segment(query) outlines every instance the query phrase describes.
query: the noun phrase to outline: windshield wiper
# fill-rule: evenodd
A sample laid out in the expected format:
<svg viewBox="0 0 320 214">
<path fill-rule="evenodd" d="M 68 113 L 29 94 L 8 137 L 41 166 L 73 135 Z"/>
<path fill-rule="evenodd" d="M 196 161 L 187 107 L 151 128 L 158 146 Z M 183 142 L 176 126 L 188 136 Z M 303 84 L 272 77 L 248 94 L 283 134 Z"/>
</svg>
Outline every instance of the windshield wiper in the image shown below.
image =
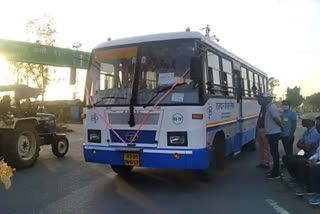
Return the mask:
<svg viewBox="0 0 320 214">
<path fill-rule="evenodd" d="M 108 97 L 102 97 L 100 100 L 93 104 L 93 106 L 95 106 L 103 101 L 103 100 L 108 99 L 129 99 L 125 97 L 110 96 L 106 96 Z"/>
<path fill-rule="evenodd" d="M 169 86 L 162 88 L 155 92 L 154 91 L 155 95 L 154 96 L 150 98 L 150 100 L 142 107 L 145 108 L 146 108 L 147 105 L 151 105 L 149 104 L 161 93 L 165 91 L 170 89 L 173 85 L 169 85 Z M 187 83 L 180 83 L 176 85 L 175 88 L 182 85 L 184 85 Z"/>
</svg>

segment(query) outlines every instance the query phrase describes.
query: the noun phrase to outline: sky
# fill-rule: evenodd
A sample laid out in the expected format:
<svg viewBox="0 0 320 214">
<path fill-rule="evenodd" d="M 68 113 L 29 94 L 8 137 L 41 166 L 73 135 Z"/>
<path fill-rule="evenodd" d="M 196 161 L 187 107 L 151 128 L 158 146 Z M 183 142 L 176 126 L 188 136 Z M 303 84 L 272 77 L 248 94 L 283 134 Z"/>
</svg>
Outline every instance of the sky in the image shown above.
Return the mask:
<svg viewBox="0 0 320 214">
<path fill-rule="evenodd" d="M 184 31 L 188 26 L 193 31 L 198 31 L 209 23 L 211 30 L 220 40 L 221 45 L 241 58 L 268 74 L 280 80 L 280 85 L 275 91 L 278 97 L 284 96 L 286 87 L 300 86 L 302 95 L 306 96 L 320 91 L 320 85 L 317 79 L 320 69 L 320 1 L 316 0 L 221 0 L 198 1 L 180 0 L 163 0 L 159 1 L 149 0 L 104 0 L 100 1 L 96 0 L 87 1 L 75 0 L 62 1 L 58 0 L 30 0 L 26 1 L 11 0 L 2 2 L 0 10 L 0 38 L 7 39 L 25 41 L 26 37 L 24 29 L 27 22 L 33 19 L 40 18 L 45 14 L 53 17 L 57 32 L 56 39 L 58 47 L 71 48 L 73 43 L 77 41 L 83 44 L 80 50 L 89 51 L 100 43 L 106 41 L 109 36 L 113 39 L 133 36 L 157 33 Z M 53 91 L 51 96 L 55 96 Z"/>
</svg>

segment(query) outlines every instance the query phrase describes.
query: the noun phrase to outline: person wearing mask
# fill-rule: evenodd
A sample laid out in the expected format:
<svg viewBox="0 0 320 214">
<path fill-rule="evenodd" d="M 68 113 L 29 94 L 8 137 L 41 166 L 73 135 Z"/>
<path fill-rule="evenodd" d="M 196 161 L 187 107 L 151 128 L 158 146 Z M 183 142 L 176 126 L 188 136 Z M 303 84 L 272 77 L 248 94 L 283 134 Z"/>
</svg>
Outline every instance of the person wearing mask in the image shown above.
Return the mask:
<svg viewBox="0 0 320 214">
<path fill-rule="evenodd" d="M 299 185 L 302 188 L 296 191 L 296 195 L 302 195 L 309 194 L 310 190 L 303 187 L 308 183 L 308 161 L 311 156 L 315 154 L 320 142 L 320 135 L 315 127 L 315 117 L 311 114 L 307 114 L 302 117 L 302 126 L 308 129 L 303 133 L 303 134 L 300 140 L 297 142 L 297 147 L 305 152 L 303 156 L 297 155 L 285 155 L 282 160 L 286 167 L 291 177 L 291 181 Z"/>
<path fill-rule="evenodd" d="M 270 168 L 269 164 L 270 160 L 270 147 L 267 139 L 265 135 L 264 126 L 264 122 L 265 118 L 266 108 L 263 104 L 263 99 L 262 95 L 258 97 L 258 102 L 261 107 L 257 123 L 257 138 L 259 143 L 260 157 L 260 164 L 257 165 L 256 168 L 268 169 Z"/>
<path fill-rule="evenodd" d="M 266 92 L 263 96 L 264 104 L 266 107 L 265 120 L 264 124 L 265 130 L 265 134 L 268 140 L 270 147 L 270 151 L 272 156 L 273 162 L 273 166 L 272 170 L 267 173 L 266 177 L 269 179 L 279 179 L 281 176 L 280 170 L 279 151 L 279 138 L 280 140 L 282 130 L 280 114 L 275 104 L 272 103 L 273 98 L 273 94 L 270 92 Z"/>
<path fill-rule="evenodd" d="M 297 119 L 296 117 L 296 113 L 291 110 L 290 108 L 290 104 L 287 100 L 283 100 L 285 101 L 282 101 L 282 108 L 283 112 L 281 116 L 281 124 L 283 128 L 283 130 L 281 136 L 282 142 L 285 152 L 286 155 L 293 155 L 293 150 L 294 134 L 296 129 L 297 123 L 296 124 Z"/>
<path fill-rule="evenodd" d="M 309 177 L 311 193 L 312 192 L 316 194 L 309 200 L 309 204 L 314 205 L 319 205 L 320 203 L 320 182 L 319 184 L 320 178 L 320 146 L 318 146 L 317 151 L 314 155 L 309 158 Z M 320 116 L 316 118 L 316 128 L 319 134 L 320 134 Z"/>
</svg>

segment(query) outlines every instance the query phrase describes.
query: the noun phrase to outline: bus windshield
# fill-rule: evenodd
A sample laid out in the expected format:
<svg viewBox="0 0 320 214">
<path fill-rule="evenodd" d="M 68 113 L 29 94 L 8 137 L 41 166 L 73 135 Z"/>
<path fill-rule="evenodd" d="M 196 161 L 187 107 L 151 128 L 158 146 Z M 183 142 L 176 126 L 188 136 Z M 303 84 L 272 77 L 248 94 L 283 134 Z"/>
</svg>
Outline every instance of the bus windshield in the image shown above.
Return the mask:
<svg viewBox="0 0 320 214">
<path fill-rule="evenodd" d="M 102 50 L 94 53 L 89 71 L 88 77 L 91 81 L 91 94 L 96 105 L 129 105 L 133 94 L 135 93 L 135 105 L 153 105 L 169 89 L 171 85 L 178 82 L 180 78 L 190 66 L 191 59 L 195 54 L 194 41 L 184 41 L 174 40 L 176 41 L 152 42 L 129 47 Z M 199 103 L 199 92 L 196 84 L 191 80 L 189 74 L 184 79 L 161 104 L 195 104 Z M 134 83 L 134 75 L 139 75 L 138 81 Z"/>
<path fill-rule="evenodd" d="M 133 85 L 133 81 L 135 70 L 136 65 L 137 47 L 129 47 L 125 48 L 111 49 L 106 50 L 98 51 L 94 53 L 88 75 L 89 82 L 91 82 L 91 95 L 93 96 L 95 104 L 128 105 L 131 97 Z"/>
<path fill-rule="evenodd" d="M 143 45 L 140 49 L 141 63 L 139 70 L 140 75 L 138 87 L 137 104 L 144 105 L 155 104 L 157 100 L 167 91 L 163 89 L 169 88 L 172 84 L 177 83 L 182 75 L 186 72 L 190 65 L 191 59 L 195 54 L 194 41 L 168 41 L 166 42 L 151 43 Z M 198 103 L 199 99 L 198 94 L 198 90 L 190 79 L 189 75 L 187 75 L 182 84 L 178 85 L 174 90 L 161 104 L 177 104 L 181 103 L 185 104 Z"/>
</svg>

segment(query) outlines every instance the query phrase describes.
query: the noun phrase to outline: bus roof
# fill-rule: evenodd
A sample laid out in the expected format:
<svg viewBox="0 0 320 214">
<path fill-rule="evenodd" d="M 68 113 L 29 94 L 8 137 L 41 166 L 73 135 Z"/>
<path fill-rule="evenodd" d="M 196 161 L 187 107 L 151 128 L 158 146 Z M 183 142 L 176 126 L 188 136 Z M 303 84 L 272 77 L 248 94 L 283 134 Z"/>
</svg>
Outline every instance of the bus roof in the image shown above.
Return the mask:
<svg viewBox="0 0 320 214">
<path fill-rule="evenodd" d="M 148 35 L 131 37 L 114 40 L 109 41 L 102 43 L 94 48 L 95 49 L 105 48 L 110 47 L 126 45 L 131 44 L 137 44 L 146 42 L 159 41 L 171 40 L 180 39 L 199 39 L 210 46 L 234 59 L 243 64 L 264 75 L 267 76 L 264 72 L 249 63 L 232 53 L 227 50 L 213 41 L 209 39 L 203 35 L 199 32 L 176 32 L 172 33 L 165 33 Z"/>
</svg>

